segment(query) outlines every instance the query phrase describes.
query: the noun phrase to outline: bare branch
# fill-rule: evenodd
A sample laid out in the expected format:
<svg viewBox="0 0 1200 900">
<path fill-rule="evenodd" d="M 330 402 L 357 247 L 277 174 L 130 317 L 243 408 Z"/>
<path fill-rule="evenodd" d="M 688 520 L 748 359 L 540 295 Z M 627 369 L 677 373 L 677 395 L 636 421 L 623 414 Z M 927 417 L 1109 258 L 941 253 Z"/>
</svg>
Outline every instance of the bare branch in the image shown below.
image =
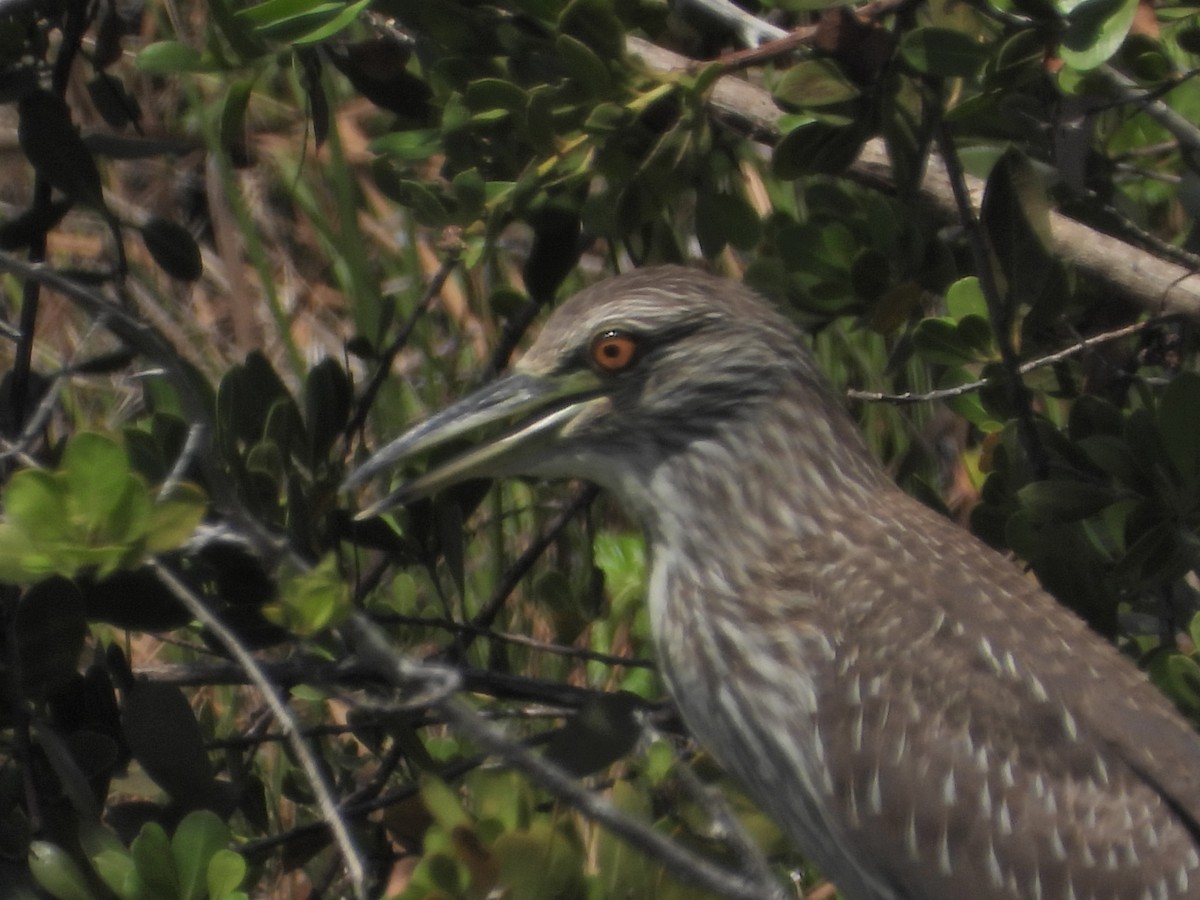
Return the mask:
<svg viewBox="0 0 1200 900">
<path fill-rule="evenodd" d="M 1135 334 L 1163 323 L 1162 317 L 1149 319 L 1083 339 L 1070 346 L 1049 354 L 1021 364 L 1018 369 L 1021 375 L 1057 363 L 1092 347 Z M 981 379 L 948 388 L 920 393 L 907 392 L 903 394 L 893 394 L 853 389 L 847 391 L 847 396 L 852 399 L 873 402 L 886 402 L 900 404 L 925 402 L 947 399 L 975 392 L 992 383 L 992 379 Z"/>
<path fill-rule="evenodd" d="M 302 735 L 300 726 L 268 676 L 234 633 L 182 582 L 166 566 L 152 562 L 157 577 L 188 610 L 191 614 L 207 628 L 231 655 L 241 669 L 262 694 L 287 736 L 289 745 L 310 783 L 322 815 L 341 851 L 356 895 L 361 900 L 368 900 L 365 865 L 340 812 L 332 791 L 325 778 L 320 764 Z"/>
<path fill-rule="evenodd" d="M 744 900 L 783 900 L 785 895 L 780 884 L 762 881 L 757 872 L 732 873 L 692 853 L 649 826 L 622 813 L 604 798 L 590 791 L 558 766 L 532 753 L 526 746 L 507 737 L 504 732 L 455 697 L 446 694 L 434 706 L 456 733 L 492 753 L 573 808 L 601 824 L 617 836 L 660 861 L 675 874 L 693 884 L 729 897 Z M 379 627 L 357 612 L 342 627 L 353 642 L 359 658 L 382 678 L 403 690 L 420 690 L 430 679 L 439 680 L 441 668 L 415 662 L 394 650 Z"/>
<path fill-rule="evenodd" d="M 1200 319 L 1200 273 L 1161 258 L 1127 242 L 1095 230 L 1056 212 L 1051 213 L 1052 252 L 1073 262 L 1081 273 L 1104 284 L 1108 291 L 1154 314 L 1180 314 Z M 708 99 L 714 112 L 731 125 L 772 147 L 781 137 L 779 121 L 783 114 L 766 90 L 732 75 L 717 80 Z M 888 190 L 893 186 L 891 165 L 882 139 L 868 141 L 847 173 L 847 177 Z M 957 210 L 949 178 L 939 157 L 930 157 L 921 187 L 921 199 L 944 219 L 957 220 Z M 696 62 L 637 37 L 628 36 L 626 49 L 652 68 L 665 72 L 691 68 Z M 982 180 L 968 176 L 965 181 L 973 209 L 979 210 L 984 187 Z"/>
</svg>

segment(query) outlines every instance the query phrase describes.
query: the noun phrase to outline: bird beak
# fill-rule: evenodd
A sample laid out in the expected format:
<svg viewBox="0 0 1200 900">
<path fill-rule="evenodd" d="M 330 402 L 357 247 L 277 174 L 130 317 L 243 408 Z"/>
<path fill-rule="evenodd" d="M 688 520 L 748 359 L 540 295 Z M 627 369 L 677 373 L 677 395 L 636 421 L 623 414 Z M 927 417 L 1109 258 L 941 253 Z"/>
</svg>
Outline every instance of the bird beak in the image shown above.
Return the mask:
<svg viewBox="0 0 1200 900">
<path fill-rule="evenodd" d="M 349 475 L 341 488 L 352 489 L 384 470 L 459 441 L 470 441 L 474 446 L 423 473 L 356 515 L 357 520 L 372 517 L 387 509 L 412 502 L 469 479 L 519 474 L 538 457 L 539 451 L 555 442 L 566 428 L 601 391 L 601 383 L 592 372 L 582 371 L 554 377 L 517 372 L 495 381 L 439 413 L 392 441 Z"/>
</svg>

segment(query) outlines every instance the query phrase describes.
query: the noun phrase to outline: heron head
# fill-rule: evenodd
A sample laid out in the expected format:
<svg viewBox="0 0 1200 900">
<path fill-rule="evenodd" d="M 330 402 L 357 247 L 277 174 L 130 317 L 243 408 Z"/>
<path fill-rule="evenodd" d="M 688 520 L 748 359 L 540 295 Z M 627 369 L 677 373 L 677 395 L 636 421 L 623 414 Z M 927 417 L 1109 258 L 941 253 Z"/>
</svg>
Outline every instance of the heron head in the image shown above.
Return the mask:
<svg viewBox="0 0 1200 900">
<path fill-rule="evenodd" d="M 472 478 L 523 475 L 551 478 L 582 477 L 625 495 L 651 476 L 657 466 L 696 441 L 736 426 L 760 404 L 778 395 L 785 382 L 810 381 L 822 391 L 820 377 L 798 344 L 798 331 L 749 290 L 736 283 L 682 267 L 654 267 L 596 283 L 559 307 L 512 372 L 471 394 L 385 446 L 347 479 L 345 487 L 356 486 L 379 472 L 455 441 L 467 440 L 474 446 L 408 483 L 366 511 L 365 516 Z"/>
</svg>

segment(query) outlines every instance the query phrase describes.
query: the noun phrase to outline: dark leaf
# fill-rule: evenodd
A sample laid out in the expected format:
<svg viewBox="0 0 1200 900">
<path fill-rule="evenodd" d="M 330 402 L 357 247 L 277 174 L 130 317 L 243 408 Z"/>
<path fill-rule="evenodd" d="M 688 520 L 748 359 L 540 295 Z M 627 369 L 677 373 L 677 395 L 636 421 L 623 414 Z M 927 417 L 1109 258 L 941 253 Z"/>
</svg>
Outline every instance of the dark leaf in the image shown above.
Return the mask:
<svg viewBox="0 0 1200 900">
<path fill-rule="evenodd" d="M 1053 266 L 1051 254 L 1050 207 L 1038 175 L 1029 160 L 1017 149 L 1009 148 L 997 161 L 988 179 L 982 204 L 981 221 L 1008 285 L 1007 295 L 1010 304 L 1015 302 L 1034 303 L 1042 294 L 1050 278 Z"/>
<path fill-rule="evenodd" d="M 87 632 L 83 599 L 77 587 L 66 578 L 54 577 L 34 585 L 24 592 L 18 603 L 14 625 L 14 630 L 23 688 L 30 696 L 39 697 L 65 683 L 77 674 L 79 659 Z"/>
<path fill-rule="evenodd" d="M 18 138 L 23 152 L 40 175 L 54 187 L 68 196 L 99 210 L 105 210 L 100 174 L 94 159 L 82 140 L 72 120 L 68 106 L 60 97 L 43 90 L 34 90 L 20 100 Z"/>
<path fill-rule="evenodd" d="M 53 201 L 49 206 L 27 209 L 15 218 L 0 224 L 0 250 L 14 250 L 27 247 L 57 225 L 74 204 L 72 199 Z"/>
<path fill-rule="evenodd" d="M 136 99 L 125 90 L 124 86 L 118 79 L 105 73 L 101 73 L 87 83 L 87 88 L 93 104 L 109 126 L 119 130 L 140 119 L 140 109 Z"/>
<path fill-rule="evenodd" d="M 122 713 L 124 735 L 131 752 L 151 778 L 182 806 L 189 808 L 203 805 L 210 797 L 213 784 L 212 768 L 204 744 L 203 734 L 187 699 L 177 686 L 140 680 L 126 695 Z"/>
<path fill-rule="evenodd" d="M 1065 480 L 1032 482 L 1024 487 L 1016 494 L 1023 506 L 1035 520 L 1044 521 L 1070 522 L 1094 515 L 1113 503 L 1118 497 L 1108 486 Z"/>
<path fill-rule="evenodd" d="M 203 264 L 200 248 L 188 230 L 182 226 L 162 218 L 152 218 L 140 228 L 144 243 L 156 263 L 170 276 L 185 281 L 197 281 L 203 273 Z"/>
<path fill-rule="evenodd" d="M 302 82 L 308 99 L 309 116 L 313 129 L 314 145 L 318 148 L 322 147 L 328 135 L 330 124 L 330 108 L 321 76 L 322 71 L 321 58 L 316 52 L 310 49 L 296 50 L 302 69 Z"/>
<path fill-rule="evenodd" d="M 1164 394 L 1158 410 L 1158 425 L 1167 454 L 1184 484 L 1195 484 L 1200 478 L 1200 376 L 1193 372 L 1183 372 L 1172 380 Z"/>
<path fill-rule="evenodd" d="M 248 80 L 234 81 L 230 86 L 225 98 L 221 113 L 220 126 L 220 141 L 236 167 L 244 167 L 251 164 L 252 156 L 246 137 L 245 119 L 254 82 Z"/>
<path fill-rule="evenodd" d="M 777 177 L 790 180 L 808 174 L 838 174 L 845 170 L 856 158 L 867 136 L 863 129 L 855 125 L 840 126 L 814 121 L 794 129 L 784 136 L 774 150 L 772 165 Z"/>
<path fill-rule="evenodd" d="M 313 464 L 318 465 L 324 462 L 349 421 L 353 400 L 353 390 L 348 375 L 338 362 L 327 357 L 310 370 L 305 385 L 304 399 L 305 407 L 305 420 L 310 443 L 310 456 Z"/>
<path fill-rule="evenodd" d="M 602 770 L 631 751 L 641 733 L 634 716 L 641 705 L 640 697 L 626 692 L 600 694 L 589 702 L 553 736 L 545 751 L 546 757 L 577 777 L 583 777 Z"/>
<path fill-rule="evenodd" d="M 905 62 L 922 74 L 943 77 L 971 77 L 979 71 L 988 57 L 988 48 L 971 35 L 952 29 L 937 27 L 921 27 L 906 33 L 901 40 L 900 53 Z"/>
<path fill-rule="evenodd" d="M 333 47 L 325 47 L 331 61 L 348 79 L 356 90 L 372 103 L 405 119 L 408 123 L 425 124 L 431 120 L 432 112 L 431 105 L 432 91 L 426 82 L 406 69 L 406 65 L 410 54 L 408 49 L 393 39 L 381 37 L 347 45 L 339 50 Z"/>
<path fill-rule="evenodd" d="M 565 204 L 548 204 L 530 215 L 530 222 L 534 230 L 534 241 L 523 269 L 523 278 L 530 296 L 540 301 L 548 301 L 577 263 L 583 248 L 581 237 L 582 226 L 578 211 Z"/>
<path fill-rule="evenodd" d="M 87 578 L 78 580 L 88 619 L 99 621 L 132 631 L 162 632 L 181 627 L 192 621 L 192 615 L 160 580 L 152 569 L 143 567 L 135 570 L 119 571 L 108 577 L 97 581 Z"/>
</svg>

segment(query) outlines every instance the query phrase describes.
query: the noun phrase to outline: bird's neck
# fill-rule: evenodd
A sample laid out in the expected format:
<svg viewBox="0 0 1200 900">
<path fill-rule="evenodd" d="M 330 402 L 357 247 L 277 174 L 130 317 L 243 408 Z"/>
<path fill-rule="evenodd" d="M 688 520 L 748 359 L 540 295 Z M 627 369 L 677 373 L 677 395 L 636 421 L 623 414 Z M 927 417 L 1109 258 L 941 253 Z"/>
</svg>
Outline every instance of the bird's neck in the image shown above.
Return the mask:
<svg viewBox="0 0 1200 900">
<path fill-rule="evenodd" d="M 787 544 L 790 553 L 807 535 L 828 534 L 840 526 L 845 517 L 867 512 L 895 488 L 866 447 L 856 427 L 830 394 L 798 398 L 780 397 L 687 444 L 685 450 L 663 458 L 644 485 L 639 510 L 655 552 L 681 551 L 698 559 L 716 553 L 757 563 L 769 562 Z"/>
</svg>

